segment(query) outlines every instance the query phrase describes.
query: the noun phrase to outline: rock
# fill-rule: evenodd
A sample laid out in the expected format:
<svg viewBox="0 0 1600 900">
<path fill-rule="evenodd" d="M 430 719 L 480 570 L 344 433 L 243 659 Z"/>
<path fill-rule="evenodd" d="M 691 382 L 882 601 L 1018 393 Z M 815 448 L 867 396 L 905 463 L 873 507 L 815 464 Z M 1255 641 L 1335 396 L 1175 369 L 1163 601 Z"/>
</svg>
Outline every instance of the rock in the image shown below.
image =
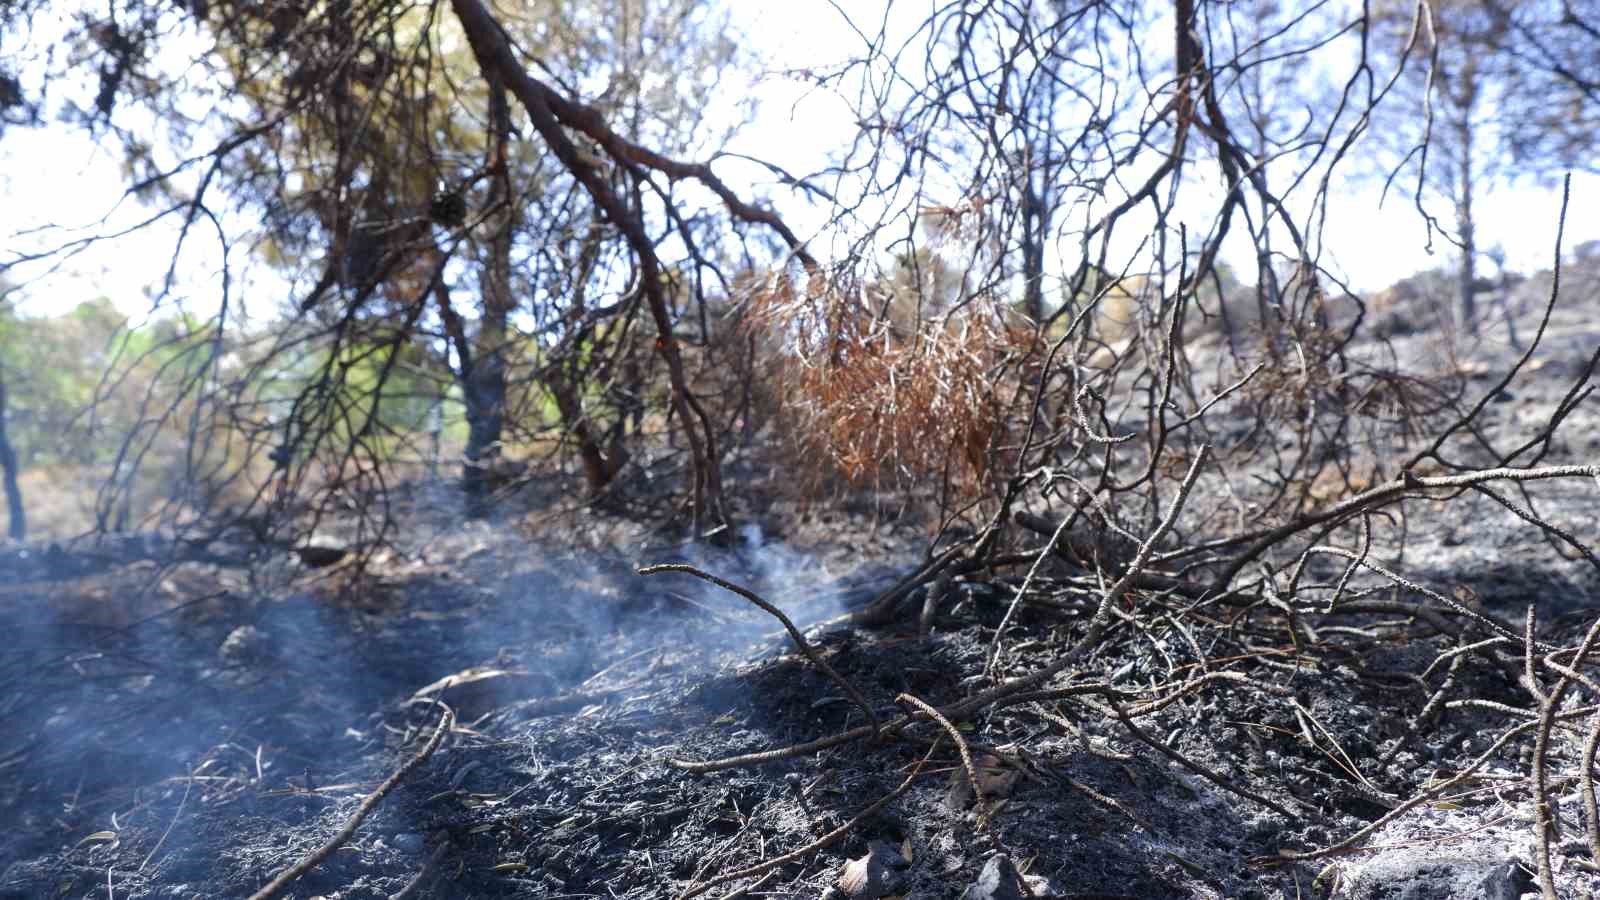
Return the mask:
<svg viewBox="0 0 1600 900">
<path fill-rule="evenodd" d="M 1531 874 L 1515 858 L 1485 859 L 1462 856 L 1443 856 L 1432 850 L 1410 848 L 1381 854 L 1363 863 L 1350 872 L 1346 896 L 1356 900 L 1376 900 L 1394 897 L 1474 897 L 1486 900 L 1518 900 L 1525 892 L 1536 890 Z"/>
<path fill-rule="evenodd" d="M 232 629 L 219 647 L 218 654 L 224 660 L 231 663 L 245 663 L 265 657 L 269 648 L 269 641 L 259 629 L 252 625 L 243 625 Z"/>
<path fill-rule="evenodd" d="M 975 881 L 961 896 L 961 900 L 1026 900 L 1022 879 L 1015 866 L 1006 854 L 997 854 L 987 861 Z"/>
<path fill-rule="evenodd" d="M 836 883 L 837 892 L 853 900 L 875 900 L 897 892 L 903 882 L 905 870 L 909 868 L 910 862 L 892 845 L 884 841 L 872 841 L 866 854 L 849 862 L 843 867 Z"/>
<path fill-rule="evenodd" d="M 1039 875 L 1026 875 L 1021 878 L 1035 900 L 1052 900 L 1052 898 L 1064 898 L 1068 896 L 1064 887 L 1048 877 Z"/>
</svg>

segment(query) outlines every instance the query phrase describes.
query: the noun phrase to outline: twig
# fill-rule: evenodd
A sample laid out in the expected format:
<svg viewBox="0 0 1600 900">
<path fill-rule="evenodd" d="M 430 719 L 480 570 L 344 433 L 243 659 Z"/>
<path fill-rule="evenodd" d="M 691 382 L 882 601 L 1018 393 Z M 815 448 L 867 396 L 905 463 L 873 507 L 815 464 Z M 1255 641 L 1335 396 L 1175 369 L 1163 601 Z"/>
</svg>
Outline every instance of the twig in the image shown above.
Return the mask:
<svg viewBox="0 0 1600 900">
<path fill-rule="evenodd" d="M 1518 482 L 1567 477 L 1590 477 L 1600 481 L 1600 465 L 1565 465 L 1529 469 L 1504 467 L 1480 470 L 1454 476 L 1412 477 L 1386 482 L 1319 512 L 1303 516 L 1268 531 L 1228 563 L 1210 587 L 1210 594 L 1217 597 L 1227 593 L 1228 585 L 1253 560 L 1288 537 L 1330 521 L 1339 521 L 1431 488 L 1451 489 L 1472 487 L 1489 481 L 1506 480 Z"/>
<path fill-rule="evenodd" d="M 1438 452 L 1450 437 L 1476 419 L 1494 398 L 1504 390 L 1537 351 L 1546 332 L 1552 313 L 1560 295 L 1561 249 L 1570 197 L 1570 172 L 1564 180 L 1561 207 L 1558 215 L 1555 245 L 1555 258 L 1550 293 L 1538 327 L 1530 344 L 1523 354 L 1496 384 L 1485 390 L 1473 408 L 1436 436 L 1429 446 L 1417 452 L 1401 467 L 1407 472 L 1428 457 L 1438 458 Z"/>
<path fill-rule="evenodd" d="M 954 724 L 929 704 L 907 693 L 902 693 L 896 698 L 898 702 L 907 704 L 916 708 L 933 720 L 948 734 L 955 743 L 966 775 L 973 792 L 981 797 L 981 784 L 966 741 Z"/>
<path fill-rule="evenodd" d="M 1355 562 L 1412 592 L 1418 593 L 1475 621 L 1508 640 L 1520 640 L 1521 636 L 1508 626 L 1451 598 L 1430 589 L 1387 568 L 1372 560 L 1361 560 L 1357 554 L 1344 548 L 1329 546 L 1313 546 L 1305 551 L 1306 555 L 1315 554 L 1336 555 Z M 1549 652 L 1560 649 L 1547 644 L 1535 642 L 1533 646 L 1542 651 Z"/>
<path fill-rule="evenodd" d="M 1174 761 L 1227 791 L 1256 803 L 1292 821 L 1297 817 L 1284 807 L 1246 788 L 1236 785 L 1204 766 L 1189 759 L 1140 729 L 1120 706 L 1113 704 L 1111 710 L 1124 726 L 1137 738 Z"/>
<path fill-rule="evenodd" d="M 702 762 L 673 759 L 668 762 L 676 768 L 698 774 L 702 774 L 749 765 L 757 765 L 797 756 L 806 755 L 817 751 L 871 736 L 877 732 L 873 726 L 862 726 L 812 741 L 771 750 Z M 910 717 L 903 716 L 885 725 L 883 729 L 891 733 L 910 722 Z"/>
<path fill-rule="evenodd" d="M 819 654 L 812 647 L 792 621 L 783 611 L 750 590 L 717 577 L 688 564 L 677 563 L 648 566 L 637 569 L 639 575 L 649 575 L 671 572 L 677 572 L 692 575 L 743 597 L 778 619 L 802 653 L 837 683 L 863 712 L 875 732 L 879 727 L 879 719 L 865 698 Z"/>
<path fill-rule="evenodd" d="M 1515 725 L 1500 736 L 1494 743 L 1467 766 L 1450 778 L 1426 788 L 1341 841 L 1324 848 L 1302 852 L 1280 850 L 1277 856 L 1260 860 L 1264 863 L 1279 864 L 1286 861 L 1306 861 L 1340 853 L 1357 844 L 1412 809 L 1432 800 L 1474 776 L 1482 766 L 1501 751 L 1511 740 L 1535 727 L 1536 723 L 1530 721 Z"/>
<path fill-rule="evenodd" d="M 740 887 L 723 896 L 720 900 L 738 900 L 764 887 L 777 875 L 777 871 L 769 871 L 755 882 Z"/>
<path fill-rule="evenodd" d="M 1563 697 L 1574 681 L 1585 658 L 1593 649 L 1600 636 L 1600 618 L 1590 627 L 1573 660 L 1570 674 L 1563 673 L 1548 693 L 1543 692 L 1538 685 L 1533 660 L 1534 607 L 1530 604 L 1527 611 L 1524 649 L 1527 666 L 1527 688 L 1539 703 L 1539 715 L 1533 754 L 1530 765 L 1534 788 L 1536 856 L 1540 887 L 1545 900 L 1557 900 L 1551 857 L 1550 837 L 1555 828 L 1555 811 L 1551 802 L 1547 759 L 1551 734 Z"/>
<path fill-rule="evenodd" d="M 985 673 L 992 677 L 996 674 L 1003 637 L 1046 557 L 1056 549 L 1073 517 L 1067 515 L 1054 529 L 1047 544 L 1039 549 L 1037 556 L 1021 584 L 1014 589 L 1015 593 L 994 633 L 989 656 L 985 668 Z"/>
<path fill-rule="evenodd" d="M 351 837 L 362 822 L 391 791 L 413 770 L 433 754 L 454 721 L 454 711 L 435 700 L 445 710 L 434 732 L 424 747 L 400 767 L 362 802 L 356 811 L 330 839 L 314 852 L 287 869 L 251 896 L 248 900 L 269 900 L 331 855 Z"/>
<path fill-rule="evenodd" d="M 1173 527 L 1209 454 L 1209 445 L 1202 445 L 1166 515 L 1155 530 L 1141 546 L 1127 572 L 1104 594 L 1084 636 L 1058 659 L 1042 669 L 969 696 L 938 711 L 948 718 L 963 718 L 978 710 L 1039 687 L 1077 663 L 1102 637 L 1111 618 L 1114 604 L 1133 587 L 1156 546 Z M 911 722 L 911 716 L 902 716 L 881 726 L 859 728 L 807 743 L 758 753 L 704 762 L 672 761 L 675 767 L 701 773 L 772 761 L 805 753 L 879 733 L 895 733 Z M 687 566 L 658 566 L 651 570 L 690 570 Z"/>
<path fill-rule="evenodd" d="M 1465 654 L 1457 653 L 1452 656 L 1444 678 L 1438 687 L 1432 691 L 1427 701 L 1419 712 L 1407 722 L 1406 729 L 1400 738 L 1379 758 L 1378 765 L 1380 770 L 1386 767 L 1402 749 L 1410 746 L 1413 738 L 1437 716 L 1448 693 L 1455 688 L 1462 663 L 1466 658 Z"/>
<path fill-rule="evenodd" d="M 423 864 L 413 878 L 397 893 L 390 895 L 389 900 L 408 900 L 416 894 L 425 879 L 444 856 L 451 846 L 450 842 L 446 840 L 440 844 Z"/>
<path fill-rule="evenodd" d="M 1593 775 L 1597 752 L 1600 747 L 1600 711 L 1592 717 L 1585 741 L 1581 767 L 1582 787 L 1582 796 L 1585 812 L 1586 828 L 1591 855 L 1596 864 L 1600 866 L 1600 805 L 1597 801 Z"/>
<path fill-rule="evenodd" d="M 798 849 L 753 866 L 720 875 L 692 887 L 677 896 L 677 900 L 688 900 L 703 893 L 715 885 L 764 873 L 831 845 L 899 797 L 909 789 L 939 746 L 941 740 L 936 740 L 927 753 L 916 765 L 899 787 L 865 809 L 854 818 L 809 844 Z"/>
<path fill-rule="evenodd" d="M 142 872 L 159 850 L 173 829 L 185 806 L 192 789 L 194 779 L 192 770 L 190 776 L 186 781 L 186 789 L 178 807 L 164 832 L 156 844 L 142 861 L 137 871 Z"/>
<path fill-rule="evenodd" d="M 886 625 L 892 620 L 894 609 L 902 599 L 918 587 L 942 573 L 954 563 L 966 549 L 965 544 L 959 543 L 950 547 L 880 594 L 864 608 L 834 618 L 822 624 L 850 623 L 870 627 Z"/>
<path fill-rule="evenodd" d="M 1104 593 L 1084 635 L 1058 659 L 1039 671 L 1013 679 L 988 690 L 978 693 L 942 710 L 948 716 L 959 718 L 1004 698 L 1040 686 L 1072 666 L 1097 645 L 1109 625 L 1115 604 L 1134 586 L 1157 545 L 1175 525 L 1210 451 L 1209 445 L 1201 445 L 1166 515 L 1156 529 L 1140 547 L 1128 569 L 1114 585 Z"/>
</svg>

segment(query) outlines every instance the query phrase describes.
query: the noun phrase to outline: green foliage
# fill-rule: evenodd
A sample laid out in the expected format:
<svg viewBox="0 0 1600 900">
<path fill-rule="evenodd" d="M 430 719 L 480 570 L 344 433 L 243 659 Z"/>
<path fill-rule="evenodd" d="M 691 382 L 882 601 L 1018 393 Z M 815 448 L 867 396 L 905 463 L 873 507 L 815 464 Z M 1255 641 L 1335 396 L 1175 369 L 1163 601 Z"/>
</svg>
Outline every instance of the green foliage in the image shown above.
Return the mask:
<svg viewBox="0 0 1600 900">
<path fill-rule="evenodd" d="M 130 340 L 124 329 L 126 320 L 103 298 L 81 304 L 70 312 L 55 317 L 21 317 L 9 308 L 0 312 L 0 348 L 9 390 L 8 430 L 22 466 L 106 462 L 115 451 L 115 443 L 105 433 L 120 433 L 133 424 L 110 412 L 96 420 L 86 414 L 111 361 L 120 354 L 147 348 L 129 348 Z"/>
<path fill-rule="evenodd" d="M 442 404 L 456 414 L 445 418 L 450 437 L 466 430 L 460 419 L 459 388 L 446 384 L 441 365 L 413 343 L 372 339 L 346 343 L 335 349 L 320 346 L 297 353 L 279 353 L 250 385 L 251 407 L 261 412 L 251 417 L 269 444 L 294 446 L 291 462 L 301 461 L 315 449 L 343 452 L 358 445 L 367 456 L 387 460 L 416 447 L 417 440 L 435 426 L 435 408 Z"/>
<path fill-rule="evenodd" d="M 9 433 L 24 467 L 59 465 L 107 465 L 116 461 L 124 437 L 150 425 L 172 406 L 188 404 L 197 379 L 228 381 L 246 370 L 250 361 L 228 344 L 218 344 L 213 326 L 187 319 L 165 319 L 135 327 L 106 300 L 99 298 L 58 316 L 26 317 L 0 310 L 0 351 L 10 392 Z M 367 449 L 387 456 L 431 427 L 432 412 L 442 396 L 438 364 L 414 345 L 367 342 L 280 356 L 250 388 L 248 402 L 230 412 L 237 420 L 209 416 L 219 427 L 241 433 L 255 425 L 271 427 L 288 417 L 295 397 L 321 383 L 333 394 L 329 418 L 313 427 L 343 447 L 360 434 Z M 156 451 L 178 452 L 180 434 L 168 442 L 157 441 Z M 179 415 L 168 428 L 182 428 L 191 418 Z"/>
</svg>

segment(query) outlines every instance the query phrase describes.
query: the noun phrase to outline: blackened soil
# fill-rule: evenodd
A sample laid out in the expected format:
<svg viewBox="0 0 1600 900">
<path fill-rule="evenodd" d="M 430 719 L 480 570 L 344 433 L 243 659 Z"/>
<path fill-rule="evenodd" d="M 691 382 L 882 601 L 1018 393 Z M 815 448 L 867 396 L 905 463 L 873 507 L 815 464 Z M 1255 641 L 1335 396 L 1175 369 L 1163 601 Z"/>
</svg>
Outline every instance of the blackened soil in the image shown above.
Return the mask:
<svg viewBox="0 0 1600 900">
<path fill-rule="evenodd" d="M 2 897 L 244 897 L 327 840 L 438 725 L 440 709 L 416 693 L 452 673 L 472 671 L 481 679 L 437 692 L 459 715 L 444 745 L 395 790 L 342 848 L 287 891 L 288 897 L 390 897 L 415 884 L 418 897 L 656 897 L 805 848 L 916 776 L 905 793 L 831 844 L 778 866 L 765 887 L 788 896 L 817 897 L 871 841 L 890 841 L 911 859 L 897 889 L 916 897 L 957 897 L 998 850 L 1077 897 L 1291 897 L 1313 885 L 1319 869 L 1273 862 L 1278 850 L 1326 844 L 1383 812 L 1323 746 L 1310 743 L 1287 695 L 1344 748 L 1378 789 L 1402 794 L 1418 783 L 1418 755 L 1408 751 L 1385 769 L 1371 763 L 1424 698 L 1418 690 L 1373 679 L 1335 657 L 1236 665 L 1242 678 L 1140 722 L 1143 732 L 1291 815 L 1220 789 L 1079 703 L 1050 701 L 1003 709 L 957 724 L 967 741 L 1013 762 L 1016 780 L 1003 797 L 975 798 L 960 791 L 959 758 L 934 726 L 916 725 L 898 739 L 858 740 L 761 764 L 696 775 L 674 766 L 815 741 L 865 722 L 838 686 L 741 607 L 683 580 L 643 590 L 623 565 L 512 561 L 490 552 L 505 568 L 498 582 L 426 575 L 389 585 L 395 607 L 366 612 L 311 596 L 161 617 L 88 640 L 65 625 L 39 641 L 13 620 L 5 673 L 13 727 L 6 729 Z M 927 639 L 905 626 L 813 632 L 816 649 L 888 719 L 902 693 L 940 706 L 976 690 L 1008 592 L 965 582 Z M 1155 629 L 1141 639 L 1117 634 L 1087 666 L 1133 691 L 1190 652 L 1177 632 Z M 1008 636 L 1007 665 L 1023 672 L 1071 640 L 1084 620 L 1070 588 L 1054 592 L 1067 611 L 1023 611 Z M 1419 747 L 1449 762 L 1495 719 L 1467 711 Z M 1518 691 L 1506 680 L 1476 672 L 1467 693 L 1514 703 Z M 817 586 L 783 605 L 813 613 L 826 590 Z M 1393 647 L 1395 665 L 1432 657 L 1427 645 Z M 61 582 L 25 590 L 84 589 Z M 245 619 L 256 637 L 238 638 Z"/>
</svg>

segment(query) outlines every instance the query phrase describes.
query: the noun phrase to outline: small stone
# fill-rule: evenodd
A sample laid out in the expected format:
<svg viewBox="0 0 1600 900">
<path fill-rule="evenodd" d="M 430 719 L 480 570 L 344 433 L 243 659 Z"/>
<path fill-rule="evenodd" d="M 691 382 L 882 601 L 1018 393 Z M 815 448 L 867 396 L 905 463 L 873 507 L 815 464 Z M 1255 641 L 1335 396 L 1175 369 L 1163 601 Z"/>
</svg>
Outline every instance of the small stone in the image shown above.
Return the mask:
<svg viewBox="0 0 1600 900">
<path fill-rule="evenodd" d="M 243 625 L 235 628 L 230 632 L 219 647 L 218 653 L 224 660 L 235 663 L 247 662 L 265 656 L 268 648 L 268 639 L 257 627 L 250 625 Z"/>
<path fill-rule="evenodd" d="M 986 862 L 975 881 L 961 896 L 961 900 L 1024 900 L 1022 879 L 1014 864 L 1006 854 L 997 854 Z"/>
<path fill-rule="evenodd" d="M 903 873 L 911 864 L 894 846 L 884 841 L 871 841 L 866 855 L 845 864 L 835 886 L 850 900 L 874 900 L 895 893 L 903 879 Z"/>
<path fill-rule="evenodd" d="M 1048 877 L 1039 875 L 1024 875 L 1022 880 L 1035 900 L 1051 900 L 1051 898 L 1064 898 L 1068 896 L 1064 887 Z"/>
</svg>

